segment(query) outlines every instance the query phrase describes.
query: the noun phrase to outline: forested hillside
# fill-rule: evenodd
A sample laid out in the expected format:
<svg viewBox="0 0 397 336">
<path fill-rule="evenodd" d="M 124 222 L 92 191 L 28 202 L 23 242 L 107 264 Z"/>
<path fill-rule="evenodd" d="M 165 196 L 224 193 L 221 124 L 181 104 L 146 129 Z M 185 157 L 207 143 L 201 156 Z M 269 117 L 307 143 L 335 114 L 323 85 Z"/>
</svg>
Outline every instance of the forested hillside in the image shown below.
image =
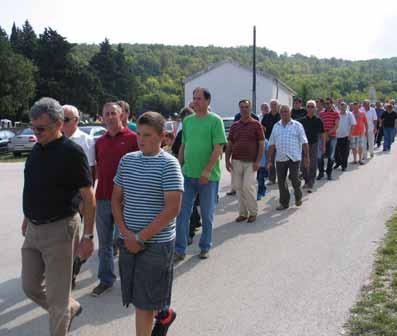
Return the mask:
<svg viewBox="0 0 397 336">
<path fill-rule="evenodd" d="M 223 48 L 211 46 L 207 47 L 128 44 L 113 45 L 106 39 L 99 45 L 73 44 L 49 27 L 38 36 L 27 20 L 22 27 L 13 26 L 10 37 L 0 26 L 0 118 L 20 119 L 35 99 L 44 96 L 51 96 L 63 103 L 74 104 L 83 111 L 92 115 L 99 113 L 103 103 L 108 100 L 121 99 L 128 101 L 134 110 L 139 113 L 150 109 L 160 111 L 166 116 L 180 109 L 183 104 L 183 81 L 190 75 L 205 68 L 210 64 L 226 59 L 232 59 L 250 67 L 252 63 L 252 47 Z M 378 99 L 397 98 L 397 58 L 365 61 L 348 61 L 336 59 L 321 59 L 299 55 L 280 55 L 265 48 L 257 48 L 257 62 L 258 70 L 265 70 L 275 75 L 296 91 L 305 100 L 310 98 L 331 96 L 335 98 L 343 97 L 349 101 L 367 99 L 371 85 L 375 87 Z"/>
</svg>

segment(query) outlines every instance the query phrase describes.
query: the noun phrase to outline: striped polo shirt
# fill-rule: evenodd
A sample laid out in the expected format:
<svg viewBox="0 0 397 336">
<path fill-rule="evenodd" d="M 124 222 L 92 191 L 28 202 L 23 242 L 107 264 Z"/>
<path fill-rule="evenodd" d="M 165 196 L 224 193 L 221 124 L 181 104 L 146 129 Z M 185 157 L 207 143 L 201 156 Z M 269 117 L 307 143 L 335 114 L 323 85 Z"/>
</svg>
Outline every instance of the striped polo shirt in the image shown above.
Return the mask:
<svg viewBox="0 0 397 336">
<path fill-rule="evenodd" d="M 259 142 L 264 140 L 264 132 L 261 124 L 256 120 L 251 117 L 248 121 L 244 121 L 240 119 L 231 126 L 229 134 L 228 139 L 231 143 L 232 147 L 232 158 L 235 160 L 239 160 L 247 162 L 255 162 L 258 156 Z"/>
<path fill-rule="evenodd" d="M 333 128 L 334 126 L 335 128 L 336 121 L 340 119 L 339 113 L 335 111 L 329 111 L 325 110 L 321 112 L 320 111 L 319 116 L 323 123 L 325 133 L 326 132 L 327 132 Z M 328 135 L 335 137 L 336 135 L 336 130 L 330 134 Z"/>
<path fill-rule="evenodd" d="M 159 154 L 154 156 L 146 156 L 140 151 L 126 154 L 121 160 L 114 181 L 115 184 L 123 189 L 124 207 L 123 214 L 126 227 L 131 231 L 138 232 L 147 227 L 164 208 L 164 196 L 165 192 L 176 191 L 183 191 L 183 178 L 179 164 L 175 157 L 161 150 Z M 175 237 L 175 217 L 162 231 L 151 238 L 147 243 L 159 243 L 172 241 Z"/>
</svg>

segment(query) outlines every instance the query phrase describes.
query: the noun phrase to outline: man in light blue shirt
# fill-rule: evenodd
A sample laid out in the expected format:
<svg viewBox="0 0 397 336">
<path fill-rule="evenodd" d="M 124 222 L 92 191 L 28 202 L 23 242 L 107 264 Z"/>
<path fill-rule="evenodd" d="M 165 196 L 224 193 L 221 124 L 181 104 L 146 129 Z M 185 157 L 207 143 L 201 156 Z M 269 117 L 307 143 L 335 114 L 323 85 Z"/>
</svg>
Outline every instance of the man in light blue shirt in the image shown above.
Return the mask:
<svg viewBox="0 0 397 336">
<path fill-rule="evenodd" d="M 286 179 L 288 171 L 289 170 L 291 180 L 294 190 L 296 207 L 302 205 L 302 192 L 300 187 L 301 183 L 299 176 L 299 171 L 302 154 L 302 147 L 304 154 L 304 160 L 303 164 L 307 168 L 310 162 L 309 160 L 308 141 L 303 127 L 301 123 L 291 119 L 291 111 L 289 106 L 283 105 L 280 110 L 281 120 L 274 125 L 269 141 L 268 164 L 270 170 L 272 163 L 270 159 L 276 149 L 276 170 L 280 196 L 280 204 L 276 210 L 283 210 L 289 208 L 290 195 Z"/>
</svg>

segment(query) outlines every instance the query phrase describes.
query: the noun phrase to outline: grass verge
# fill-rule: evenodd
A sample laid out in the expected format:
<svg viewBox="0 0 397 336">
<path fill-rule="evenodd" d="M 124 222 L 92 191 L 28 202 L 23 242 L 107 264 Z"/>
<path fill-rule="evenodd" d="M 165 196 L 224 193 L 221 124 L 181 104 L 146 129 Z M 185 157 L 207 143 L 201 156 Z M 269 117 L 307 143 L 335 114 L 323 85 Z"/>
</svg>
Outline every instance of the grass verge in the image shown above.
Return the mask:
<svg viewBox="0 0 397 336">
<path fill-rule="evenodd" d="M 386 336 L 397 336 L 397 215 L 394 215 L 387 223 L 387 232 L 384 241 L 378 250 L 371 279 L 369 285 L 363 287 L 360 299 L 351 310 L 351 316 L 345 327 L 346 334 L 352 336 L 364 335 L 367 336 L 379 335 Z"/>
<path fill-rule="evenodd" d="M 5 154 L 0 154 L 0 163 L 5 162 L 25 162 L 28 155 L 29 154 L 23 154 L 19 157 L 14 157 L 12 153 L 3 153 Z"/>
</svg>

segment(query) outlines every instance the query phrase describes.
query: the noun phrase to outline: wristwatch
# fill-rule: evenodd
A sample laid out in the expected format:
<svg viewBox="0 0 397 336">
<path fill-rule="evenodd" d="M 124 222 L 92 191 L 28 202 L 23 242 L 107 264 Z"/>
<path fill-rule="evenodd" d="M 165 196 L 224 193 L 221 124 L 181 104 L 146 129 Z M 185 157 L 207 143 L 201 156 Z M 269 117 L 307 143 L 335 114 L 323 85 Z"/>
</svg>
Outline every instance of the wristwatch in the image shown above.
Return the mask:
<svg viewBox="0 0 397 336">
<path fill-rule="evenodd" d="M 135 238 L 138 244 L 143 248 L 145 248 L 145 241 L 140 237 L 139 233 L 136 233 L 135 236 Z"/>
<path fill-rule="evenodd" d="M 83 239 L 89 240 L 93 240 L 94 239 L 94 235 L 92 234 L 84 234 L 83 237 Z"/>
</svg>

